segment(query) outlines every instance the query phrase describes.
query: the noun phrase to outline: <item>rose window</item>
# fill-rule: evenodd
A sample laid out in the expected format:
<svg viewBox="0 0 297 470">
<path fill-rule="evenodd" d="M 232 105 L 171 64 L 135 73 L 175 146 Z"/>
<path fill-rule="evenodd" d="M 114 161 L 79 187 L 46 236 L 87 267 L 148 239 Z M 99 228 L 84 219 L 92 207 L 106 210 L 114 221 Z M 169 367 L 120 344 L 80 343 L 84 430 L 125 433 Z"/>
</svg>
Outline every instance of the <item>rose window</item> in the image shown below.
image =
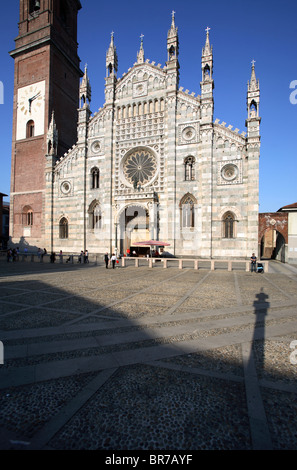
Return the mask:
<svg viewBox="0 0 297 470">
<path fill-rule="evenodd" d="M 222 176 L 225 180 L 230 181 L 234 180 L 238 175 L 238 168 L 236 165 L 232 164 L 228 164 L 224 166 L 222 170 Z"/>
<path fill-rule="evenodd" d="M 153 179 L 156 174 L 157 170 L 157 158 L 150 150 L 146 149 L 139 149 L 131 153 L 130 153 L 124 162 L 123 169 L 124 175 L 127 181 L 134 186 L 139 185 L 144 185 L 148 183 Z"/>
</svg>

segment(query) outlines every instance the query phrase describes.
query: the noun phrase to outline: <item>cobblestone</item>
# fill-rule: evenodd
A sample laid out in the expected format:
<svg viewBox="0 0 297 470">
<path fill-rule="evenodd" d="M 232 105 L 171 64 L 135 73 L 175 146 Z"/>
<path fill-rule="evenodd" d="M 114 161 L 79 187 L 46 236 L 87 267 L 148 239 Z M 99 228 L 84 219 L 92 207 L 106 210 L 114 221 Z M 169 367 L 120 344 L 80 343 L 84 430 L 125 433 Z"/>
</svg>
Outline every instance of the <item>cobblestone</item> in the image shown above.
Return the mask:
<svg viewBox="0 0 297 470">
<path fill-rule="evenodd" d="M 22 449 L 24 445 L 12 442 L 24 442 L 29 449 L 163 450 L 224 450 L 261 448 L 261 440 L 272 443 L 272 449 L 297 449 L 296 419 L 297 366 L 290 362 L 291 342 L 297 339 L 297 275 L 292 272 L 253 274 L 244 271 L 230 272 L 171 268 L 167 270 L 130 267 L 108 271 L 102 266 L 54 266 L 27 264 L 8 265 L 0 262 L 0 339 L 4 345 L 4 365 L 0 367 L 0 449 Z M 261 419 L 268 436 L 260 436 L 253 416 L 260 405 L 265 409 Z M 250 363 L 255 365 L 256 375 L 251 372 Z M 250 355 L 245 354 L 250 344 Z"/>
</svg>

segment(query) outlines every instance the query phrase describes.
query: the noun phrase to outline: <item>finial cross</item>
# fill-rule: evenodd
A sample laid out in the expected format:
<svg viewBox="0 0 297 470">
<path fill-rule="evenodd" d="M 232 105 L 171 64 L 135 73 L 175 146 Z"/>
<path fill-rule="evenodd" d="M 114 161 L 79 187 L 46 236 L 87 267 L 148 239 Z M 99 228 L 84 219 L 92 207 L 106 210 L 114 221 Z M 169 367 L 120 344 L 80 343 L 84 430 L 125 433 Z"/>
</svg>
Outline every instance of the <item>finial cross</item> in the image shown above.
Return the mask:
<svg viewBox="0 0 297 470">
<path fill-rule="evenodd" d="M 256 61 L 255 60 L 251 60 L 253 61 L 251 62 L 253 67 L 255 66 Z"/>
<path fill-rule="evenodd" d="M 212 28 L 207 27 L 205 31 L 207 32 L 207 35 L 211 29 Z"/>
</svg>

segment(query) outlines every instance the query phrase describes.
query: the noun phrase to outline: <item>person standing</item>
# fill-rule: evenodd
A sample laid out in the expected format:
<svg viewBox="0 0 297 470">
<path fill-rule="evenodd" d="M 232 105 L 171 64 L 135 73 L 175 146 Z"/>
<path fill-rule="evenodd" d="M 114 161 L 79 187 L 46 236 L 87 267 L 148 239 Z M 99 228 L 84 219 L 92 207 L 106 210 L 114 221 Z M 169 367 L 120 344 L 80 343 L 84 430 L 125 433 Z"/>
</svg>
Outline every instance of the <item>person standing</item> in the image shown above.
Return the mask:
<svg viewBox="0 0 297 470">
<path fill-rule="evenodd" d="M 112 264 L 112 268 L 115 269 L 116 257 L 117 256 L 113 253 L 111 258 Z"/>
<path fill-rule="evenodd" d="M 257 256 L 256 258 L 255 253 L 253 253 L 251 257 L 251 272 L 256 272 L 256 268 Z"/>
<path fill-rule="evenodd" d="M 106 267 L 106 269 L 108 269 L 109 257 L 108 253 L 106 251 L 106 254 L 104 256 L 104 260 Z"/>
<path fill-rule="evenodd" d="M 85 250 L 84 263 L 89 263 L 88 252 L 88 250 Z"/>
</svg>

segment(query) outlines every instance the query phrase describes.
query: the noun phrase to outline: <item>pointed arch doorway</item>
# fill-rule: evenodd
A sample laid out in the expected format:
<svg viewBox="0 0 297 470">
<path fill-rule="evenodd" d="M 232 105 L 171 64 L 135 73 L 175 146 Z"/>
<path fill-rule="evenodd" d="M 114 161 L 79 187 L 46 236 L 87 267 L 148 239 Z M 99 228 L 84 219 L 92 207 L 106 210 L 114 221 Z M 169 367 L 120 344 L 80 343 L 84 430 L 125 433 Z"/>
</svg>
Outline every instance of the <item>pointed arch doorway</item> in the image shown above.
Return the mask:
<svg viewBox="0 0 297 470">
<path fill-rule="evenodd" d="M 127 255 L 135 251 L 137 255 L 144 256 L 146 255 L 147 248 L 136 246 L 135 243 L 150 239 L 150 219 L 149 210 L 143 206 L 135 204 L 127 207 L 123 210 L 119 216 L 119 253 Z"/>
</svg>

